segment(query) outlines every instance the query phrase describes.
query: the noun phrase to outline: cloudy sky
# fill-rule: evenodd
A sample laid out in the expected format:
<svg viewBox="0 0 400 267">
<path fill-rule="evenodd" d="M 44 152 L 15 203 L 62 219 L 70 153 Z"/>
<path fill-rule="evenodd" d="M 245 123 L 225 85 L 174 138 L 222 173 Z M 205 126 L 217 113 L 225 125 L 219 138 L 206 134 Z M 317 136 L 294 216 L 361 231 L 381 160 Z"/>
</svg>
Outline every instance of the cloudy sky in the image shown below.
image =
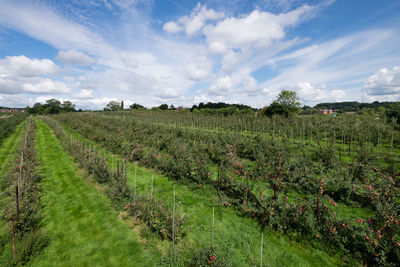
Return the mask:
<svg viewBox="0 0 400 267">
<path fill-rule="evenodd" d="M 367 102 L 400 100 L 400 0 L 252 0 L 214 0 L 198 1 L 184 0 L 80 0 L 38 1 L 0 0 L 0 106 L 22 107 L 53 98 L 72 101 L 80 109 L 101 109 L 111 100 L 124 100 L 126 105 L 135 102 L 150 107 L 164 103 L 187 106 L 201 102 L 218 101 L 247 104 L 257 108 L 268 105 L 282 89 L 296 90 L 303 104 L 312 105 L 321 102 L 351 100 Z"/>
</svg>

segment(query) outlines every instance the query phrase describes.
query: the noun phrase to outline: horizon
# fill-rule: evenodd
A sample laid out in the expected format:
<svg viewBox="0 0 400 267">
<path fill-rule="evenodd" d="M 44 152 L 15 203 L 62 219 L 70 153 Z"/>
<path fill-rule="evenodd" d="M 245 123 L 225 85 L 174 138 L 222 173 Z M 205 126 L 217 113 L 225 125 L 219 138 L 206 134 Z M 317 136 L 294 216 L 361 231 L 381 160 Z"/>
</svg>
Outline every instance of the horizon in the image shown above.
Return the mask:
<svg viewBox="0 0 400 267">
<path fill-rule="evenodd" d="M 300 109 L 306 108 L 305 107 L 314 109 L 317 106 L 323 104 L 327 104 L 329 105 L 342 103 L 340 104 L 351 103 L 357 103 L 362 105 L 365 104 L 371 104 L 376 102 L 380 104 L 387 103 L 395 103 L 399 101 L 377 101 L 369 102 L 347 101 L 338 101 L 336 102 L 326 102 L 316 103 L 315 105 L 311 106 L 301 104 Z M 222 103 L 230 105 L 243 105 L 245 104 L 236 103 L 214 102 L 199 102 L 201 103 L 196 103 L 190 106 L 173 106 L 176 108 L 182 108 L 189 109 L 193 107 L 194 106 L 200 106 L 198 105 L 203 104 L 214 103 L 212 104 Z M 23 109 L 30 108 L 34 105 L 22 107 L 17 107 L 1 106 L 0 104 L 0 108 L 13 109 Z M 97 109 L 86 109 L 78 108 L 78 110 L 87 111 L 103 111 L 105 106 Z M 143 104 L 143 107 L 149 110 L 153 108 L 158 108 L 159 106 L 160 105 L 154 106 L 144 106 Z M 252 109 L 253 109 L 259 110 L 267 106 L 259 108 L 247 105 L 248 106 Z M 167 104 L 169 107 L 174 104 L 163 103 L 159 105 Z M 130 110 L 132 109 L 128 106 L 128 108 L 123 109 L 125 110 Z M 133 104 L 137 104 L 142 105 L 139 103 L 131 103 Z M 46 100 L 44 102 L 39 104 L 45 104 Z M 326 108 L 320 107 L 320 109 L 324 109 Z M 75 105 L 72 101 L 71 104 Z M 69 101 L 68 99 L 64 101 Z M 124 100 L 120 100 L 123 101 L 125 104 Z"/>
<path fill-rule="evenodd" d="M 54 98 L 76 104 L 77 109 L 90 110 L 100 110 L 110 101 L 124 101 L 127 107 L 133 103 L 139 103 L 147 107 L 153 107 L 165 103 L 169 105 L 190 107 L 201 102 L 220 102 L 249 105 L 258 109 L 270 104 L 282 90 L 295 90 L 303 105 L 314 106 L 319 103 L 348 102 L 371 103 L 375 101 L 384 102 L 395 102 L 400 100 L 400 51 L 398 47 L 400 40 L 400 2 L 395 0 L 386 1 L 300 0 L 282 0 L 225 1 L 217 0 L 196 1 L 124 0 L 60 1 L 0 0 L 0 106 L 22 108 Z"/>
</svg>

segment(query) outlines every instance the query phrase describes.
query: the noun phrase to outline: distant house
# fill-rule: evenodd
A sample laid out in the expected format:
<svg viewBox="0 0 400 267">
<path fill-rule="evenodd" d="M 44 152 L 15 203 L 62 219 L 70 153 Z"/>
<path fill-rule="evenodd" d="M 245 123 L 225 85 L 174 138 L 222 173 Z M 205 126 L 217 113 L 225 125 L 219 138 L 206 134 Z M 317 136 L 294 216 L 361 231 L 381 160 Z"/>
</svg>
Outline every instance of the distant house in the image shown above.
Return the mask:
<svg viewBox="0 0 400 267">
<path fill-rule="evenodd" d="M 320 109 L 318 110 L 318 114 L 328 115 L 329 113 L 329 115 L 333 114 L 333 112 L 332 108 L 330 109 Z"/>
<path fill-rule="evenodd" d="M 9 113 L 14 112 L 12 113 L 17 113 L 21 112 L 24 113 L 25 111 L 25 109 L 19 108 L 2 108 L 1 110 L 0 108 L 0 112 Z"/>
</svg>

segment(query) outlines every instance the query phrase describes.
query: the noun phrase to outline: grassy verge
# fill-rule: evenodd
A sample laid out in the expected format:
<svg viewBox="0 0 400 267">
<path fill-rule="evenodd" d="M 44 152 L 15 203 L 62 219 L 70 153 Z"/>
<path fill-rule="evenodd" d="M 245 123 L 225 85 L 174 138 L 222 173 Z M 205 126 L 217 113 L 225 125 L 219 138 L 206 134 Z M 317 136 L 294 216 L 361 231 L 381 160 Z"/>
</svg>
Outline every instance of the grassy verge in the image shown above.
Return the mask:
<svg viewBox="0 0 400 267">
<path fill-rule="evenodd" d="M 37 137 L 38 157 L 41 164 L 40 173 L 42 177 L 41 186 L 42 193 L 41 200 L 43 207 L 43 225 L 50 239 L 50 244 L 44 251 L 31 265 L 36 266 L 151 266 L 153 258 L 145 254 L 137 240 L 137 235 L 118 219 L 118 214 L 112 209 L 108 200 L 92 186 L 84 181 L 83 177 L 78 173 L 73 160 L 63 149 L 49 128 L 44 122 L 37 120 Z"/>
<path fill-rule="evenodd" d="M 128 173 L 127 178 L 132 187 L 134 186 L 136 167 L 136 178 L 137 192 L 143 194 L 150 194 L 151 186 L 151 177 L 154 177 L 154 192 L 155 197 L 171 202 L 173 189 L 176 188 L 177 208 L 189 218 L 186 226 L 189 230 L 186 237 L 177 245 L 177 249 L 181 251 L 184 259 L 190 258 L 195 250 L 210 244 L 212 234 L 212 207 L 215 207 L 215 242 L 220 256 L 226 258 L 234 266 L 253 266 L 259 264 L 260 254 L 261 231 L 258 225 L 254 220 L 239 216 L 234 208 L 222 206 L 215 189 L 210 186 L 204 186 L 200 188 L 176 183 L 155 171 L 140 167 L 130 163 L 128 167 Z M 274 266 L 282 265 L 287 266 L 320 266 L 325 265 L 330 266 L 339 265 L 341 261 L 338 256 L 331 256 L 322 251 L 311 246 L 291 241 L 281 235 L 266 230 L 264 233 L 263 264 Z M 154 236 L 142 230 L 141 234 L 148 246 L 157 246 L 166 251 L 170 245 L 167 241 L 161 242 Z M 101 147 L 78 134 L 68 127 L 64 126 L 67 132 L 76 138 L 96 146 L 99 151 L 106 152 Z M 114 163 L 118 156 L 114 154 Z"/>
</svg>

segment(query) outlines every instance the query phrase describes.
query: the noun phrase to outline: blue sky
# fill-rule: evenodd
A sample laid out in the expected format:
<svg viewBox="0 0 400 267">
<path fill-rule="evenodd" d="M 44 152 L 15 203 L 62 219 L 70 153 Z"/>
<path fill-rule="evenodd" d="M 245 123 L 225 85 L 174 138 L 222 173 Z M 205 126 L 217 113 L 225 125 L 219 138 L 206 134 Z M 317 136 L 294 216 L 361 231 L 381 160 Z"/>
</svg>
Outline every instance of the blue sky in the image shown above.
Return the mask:
<svg viewBox="0 0 400 267">
<path fill-rule="evenodd" d="M 236 0 L 181 1 L 175 0 L 105 0 L 23 1 L 0 0 L 0 106 L 22 107 L 53 98 L 72 101 L 80 109 L 100 109 L 112 100 L 125 101 L 125 105 L 139 103 L 149 107 L 163 103 L 186 106 L 211 101 L 247 104 L 256 107 L 266 106 L 284 89 L 295 90 L 303 104 L 314 105 L 321 102 L 342 101 L 400 101 L 400 0 L 314 0 L 310 1 L 294 0 L 256 0 L 252 1 Z"/>
</svg>

